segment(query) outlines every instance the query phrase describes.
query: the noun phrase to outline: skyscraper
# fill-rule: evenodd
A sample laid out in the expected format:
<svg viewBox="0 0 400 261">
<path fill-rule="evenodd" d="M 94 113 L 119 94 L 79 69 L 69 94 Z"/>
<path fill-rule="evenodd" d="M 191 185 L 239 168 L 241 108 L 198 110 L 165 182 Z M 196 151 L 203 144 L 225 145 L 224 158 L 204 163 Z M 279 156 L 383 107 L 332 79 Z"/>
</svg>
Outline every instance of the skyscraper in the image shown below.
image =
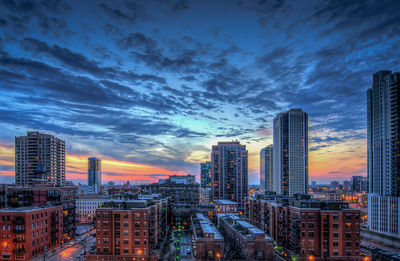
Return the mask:
<svg viewBox="0 0 400 261">
<path fill-rule="evenodd" d="M 272 191 L 273 189 L 273 182 L 272 178 L 273 170 L 273 147 L 274 146 L 270 145 L 261 150 L 260 153 L 260 189 L 263 191 Z"/>
<path fill-rule="evenodd" d="M 203 162 L 205 163 L 200 163 L 201 176 L 200 179 L 201 189 L 210 188 L 211 188 L 211 162 Z"/>
<path fill-rule="evenodd" d="M 353 176 L 352 179 L 351 183 L 352 189 L 353 191 L 358 192 L 364 191 L 368 191 L 368 181 L 367 177 L 361 176 Z"/>
<path fill-rule="evenodd" d="M 88 185 L 93 187 L 93 191 L 95 195 L 96 194 L 100 193 L 101 179 L 101 159 L 99 159 L 95 157 L 90 157 L 92 158 L 88 158 Z"/>
<path fill-rule="evenodd" d="M 63 186 L 65 182 L 65 142 L 62 140 L 51 135 L 41 133 L 37 131 L 28 131 L 26 136 L 15 137 L 15 183 L 21 185 L 32 185 L 32 181 L 35 179 L 45 179 L 50 182 L 54 183 L 58 186 Z"/>
<path fill-rule="evenodd" d="M 400 174 L 400 77 L 400 73 L 393 73 L 390 71 L 380 71 L 373 74 L 372 88 L 367 90 L 367 118 L 368 134 L 367 138 L 368 150 L 368 174 L 369 184 L 368 207 L 368 224 L 371 231 L 393 237 L 400 238 Z"/>
<path fill-rule="evenodd" d="M 248 152 L 245 145 L 241 145 L 239 141 L 233 141 L 231 142 L 218 142 L 218 145 L 212 146 L 211 159 L 211 180 L 212 200 L 219 199 L 224 199 L 233 201 L 238 203 L 239 209 L 243 210 L 245 198 L 248 196 Z"/>
<path fill-rule="evenodd" d="M 280 113 L 274 118 L 273 127 L 273 188 L 278 194 L 287 195 L 292 195 L 295 193 L 307 194 L 308 178 L 308 114 L 300 109 L 292 109 L 287 112 Z"/>
</svg>

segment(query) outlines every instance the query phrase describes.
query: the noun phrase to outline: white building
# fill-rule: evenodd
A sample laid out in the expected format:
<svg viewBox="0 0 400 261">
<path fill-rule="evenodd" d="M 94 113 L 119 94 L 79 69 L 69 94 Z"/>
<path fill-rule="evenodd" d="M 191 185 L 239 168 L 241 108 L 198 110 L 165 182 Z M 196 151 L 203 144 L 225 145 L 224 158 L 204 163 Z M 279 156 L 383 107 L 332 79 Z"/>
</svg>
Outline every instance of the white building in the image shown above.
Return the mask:
<svg viewBox="0 0 400 261">
<path fill-rule="evenodd" d="M 105 201 L 109 201 L 110 199 L 111 198 L 107 197 L 96 195 L 80 195 L 75 201 L 75 207 L 76 219 L 78 223 L 92 223 L 95 216 L 96 209 L 100 207 Z"/>
<path fill-rule="evenodd" d="M 400 164 L 400 103 L 400 73 L 393 73 L 390 71 L 379 71 L 373 75 L 373 79 L 372 88 L 368 89 L 367 94 L 368 115 L 367 119 L 368 133 L 368 172 L 369 184 L 368 207 L 368 222 L 369 230 L 381 234 L 397 238 L 400 238 Z"/>
<path fill-rule="evenodd" d="M 295 193 L 307 194 L 308 178 L 308 114 L 300 109 L 292 109 L 287 112 L 278 114 L 274 119 L 273 126 L 273 190 L 279 194 L 292 196 Z"/>
</svg>

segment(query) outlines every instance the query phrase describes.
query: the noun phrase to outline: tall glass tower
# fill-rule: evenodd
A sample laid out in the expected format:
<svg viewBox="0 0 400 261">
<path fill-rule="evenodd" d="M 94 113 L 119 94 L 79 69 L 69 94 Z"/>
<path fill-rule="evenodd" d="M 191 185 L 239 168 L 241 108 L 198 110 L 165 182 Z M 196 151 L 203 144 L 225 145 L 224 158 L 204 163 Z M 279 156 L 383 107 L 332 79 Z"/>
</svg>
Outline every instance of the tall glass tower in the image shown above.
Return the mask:
<svg viewBox="0 0 400 261">
<path fill-rule="evenodd" d="M 88 185 L 93 187 L 93 193 L 96 194 L 100 193 L 101 183 L 101 159 L 99 159 L 95 157 L 90 157 L 92 158 L 88 158 Z"/>
<path fill-rule="evenodd" d="M 274 118 L 273 125 L 273 190 L 279 194 L 292 196 L 295 193 L 307 194 L 308 180 L 308 114 L 300 109 L 292 109 L 287 112 L 280 113 Z"/>
<path fill-rule="evenodd" d="M 273 189 L 273 182 L 272 178 L 273 166 L 273 147 L 274 146 L 270 145 L 261 150 L 260 153 L 260 189 L 263 191 L 272 191 Z"/>
<path fill-rule="evenodd" d="M 368 173 L 369 183 L 368 206 L 368 224 L 371 231 L 393 237 L 400 238 L 400 173 L 400 73 L 394 73 L 385 70 L 374 73 L 373 76 L 372 88 L 367 90 L 367 118 L 368 134 L 367 138 L 368 150 Z"/>
</svg>

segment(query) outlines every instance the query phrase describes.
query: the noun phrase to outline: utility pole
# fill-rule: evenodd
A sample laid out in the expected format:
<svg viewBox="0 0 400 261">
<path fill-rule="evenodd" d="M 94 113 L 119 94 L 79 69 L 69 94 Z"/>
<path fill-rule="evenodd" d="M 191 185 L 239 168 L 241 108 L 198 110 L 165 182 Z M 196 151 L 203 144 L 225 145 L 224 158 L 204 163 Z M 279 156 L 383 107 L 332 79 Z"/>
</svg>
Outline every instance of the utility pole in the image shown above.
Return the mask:
<svg viewBox="0 0 400 261">
<path fill-rule="evenodd" d="M 46 259 L 47 245 L 45 245 L 44 249 L 43 260 L 45 261 Z"/>
</svg>

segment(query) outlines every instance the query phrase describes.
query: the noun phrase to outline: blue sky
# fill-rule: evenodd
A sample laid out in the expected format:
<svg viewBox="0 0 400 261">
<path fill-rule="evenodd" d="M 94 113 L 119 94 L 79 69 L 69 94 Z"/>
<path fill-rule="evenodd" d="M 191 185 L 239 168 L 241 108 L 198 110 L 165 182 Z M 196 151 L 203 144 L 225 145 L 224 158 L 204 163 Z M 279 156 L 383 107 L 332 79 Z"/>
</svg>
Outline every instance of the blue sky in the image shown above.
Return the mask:
<svg viewBox="0 0 400 261">
<path fill-rule="evenodd" d="M 278 112 L 300 107 L 309 114 L 310 140 L 310 180 L 325 182 L 331 179 L 343 180 L 354 175 L 366 175 L 366 90 L 371 84 L 372 73 L 382 69 L 399 70 L 400 32 L 400 1 L 394 1 L 158 1 L 15 1 L 7 0 L 0 3 L 0 157 L 0 182 L 12 182 L 13 164 L 12 149 L 15 135 L 23 135 L 28 130 L 38 130 L 56 135 L 66 140 L 68 155 L 91 156 L 155 167 L 154 172 L 143 172 L 143 176 L 170 173 L 199 173 L 199 163 L 208 159 L 211 146 L 219 141 L 239 140 L 248 146 L 250 160 L 250 183 L 258 183 L 259 150 L 272 142 L 272 119 Z M 83 179 L 85 168 L 68 163 L 69 178 Z M 116 168 L 105 173 L 108 179 L 123 180 L 126 172 L 121 172 Z M 131 170 L 140 175 L 141 167 Z"/>
</svg>

